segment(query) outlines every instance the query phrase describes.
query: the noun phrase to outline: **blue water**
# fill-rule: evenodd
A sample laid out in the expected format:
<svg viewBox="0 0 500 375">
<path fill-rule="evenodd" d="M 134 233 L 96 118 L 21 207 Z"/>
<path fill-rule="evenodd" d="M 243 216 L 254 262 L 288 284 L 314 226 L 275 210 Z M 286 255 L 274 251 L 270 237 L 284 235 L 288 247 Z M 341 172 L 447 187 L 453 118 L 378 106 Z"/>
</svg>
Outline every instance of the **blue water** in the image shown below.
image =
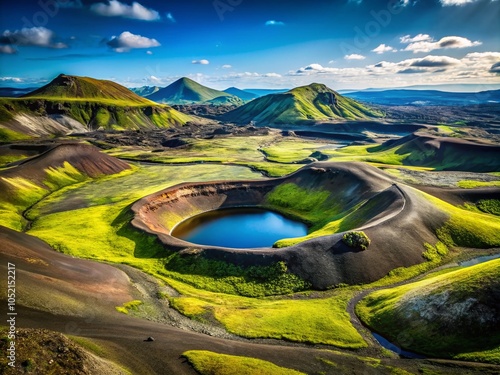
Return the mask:
<svg viewBox="0 0 500 375">
<path fill-rule="evenodd" d="M 459 262 L 458 265 L 463 267 L 467 267 L 475 265 L 489 261 L 498 258 L 500 258 L 500 252 L 499 254 L 495 254 L 486 256 L 477 257 L 467 261 Z"/>
<path fill-rule="evenodd" d="M 374 337 L 379 343 L 380 345 L 389 350 L 403 357 L 408 358 L 417 359 L 421 359 L 426 358 L 425 356 L 415 353 L 404 350 L 397 346 L 378 334 L 373 332 L 371 332 Z"/>
<path fill-rule="evenodd" d="M 172 232 L 173 236 L 195 244 L 235 248 L 248 248 L 271 247 L 277 240 L 307 235 L 307 226 L 303 223 L 292 220 L 272 211 L 258 208 L 232 208 L 206 212 L 188 219 L 176 226 Z"/>
</svg>

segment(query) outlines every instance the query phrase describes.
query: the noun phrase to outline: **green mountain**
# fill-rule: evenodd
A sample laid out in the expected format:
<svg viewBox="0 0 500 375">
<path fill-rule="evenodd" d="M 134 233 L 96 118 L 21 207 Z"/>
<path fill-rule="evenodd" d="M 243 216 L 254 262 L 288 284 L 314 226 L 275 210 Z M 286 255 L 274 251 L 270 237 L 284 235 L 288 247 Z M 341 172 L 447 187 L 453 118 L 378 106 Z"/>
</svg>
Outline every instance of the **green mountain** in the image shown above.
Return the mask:
<svg viewBox="0 0 500 375">
<path fill-rule="evenodd" d="M 148 96 L 148 99 L 155 101 L 159 103 L 164 103 L 180 105 L 191 104 L 207 104 L 224 105 L 229 104 L 240 105 L 244 103 L 240 98 L 225 92 L 213 89 L 202 85 L 188 78 L 184 77 L 174 82 L 170 85 Z"/>
<path fill-rule="evenodd" d="M 138 95 L 143 96 L 141 97 L 146 97 L 160 90 L 162 88 L 158 86 L 144 86 L 140 87 L 130 88 L 130 90 Z"/>
<path fill-rule="evenodd" d="M 249 101 L 259 97 L 259 95 L 239 89 L 235 87 L 231 87 L 223 91 L 227 93 L 238 97 L 244 101 Z"/>
<path fill-rule="evenodd" d="M 322 84 L 313 83 L 307 86 L 298 87 L 284 93 L 272 94 L 256 99 L 222 116 L 222 119 L 239 123 L 248 123 L 252 121 L 261 124 L 289 124 L 335 120 L 356 120 L 382 117 L 382 113 L 341 95 Z"/>
<path fill-rule="evenodd" d="M 115 100 L 122 102 L 126 102 L 129 104 L 151 104 L 151 102 L 136 94 L 123 86 L 111 81 L 105 80 L 100 80 L 88 77 L 81 77 L 61 74 L 48 84 L 34 91 L 22 96 L 24 98 L 62 99 L 107 100 L 105 101 Z"/>
<path fill-rule="evenodd" d="M 136 94 L 124 87 L 114 82 L 84 77 L 70 76 L 61 74 L 48 84 L 34 91 L 19 98 L 0 98 L 0 139 L 8 141 L 25 136 L 34 136 L 60 134 L 66 134 L 72 132 L 84 132 L 99 129 L 110 129 L 117 130 L 180 126 L 191 120 L 191 117 L 175 110 L 167 105 L 160 105 Z"/>
</svg>

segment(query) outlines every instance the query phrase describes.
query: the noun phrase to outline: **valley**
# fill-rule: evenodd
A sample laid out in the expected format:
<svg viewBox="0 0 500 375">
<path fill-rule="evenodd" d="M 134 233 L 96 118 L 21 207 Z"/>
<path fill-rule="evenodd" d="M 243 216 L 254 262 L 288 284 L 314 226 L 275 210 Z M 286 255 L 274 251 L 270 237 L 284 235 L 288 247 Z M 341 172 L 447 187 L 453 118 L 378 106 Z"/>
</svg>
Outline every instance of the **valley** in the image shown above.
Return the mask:
<svg viewBox="0 0 500 375">
<path fill-rule="evenodd" d="M 21 97 L 0 98 L 0 229 L 2 282 L 7 282 L 7 263 L 15 263 L 17 272 L 18 367 L 12 370 L 2 356 L 0 368 L 6 374 L 29 373 L 176 374 L 498 374 L 500 367 L 498 258 L 473 266 L 460 266 L 462 261 L 500 254 L 500 107 L 496 104 L 418 106 L 357 101 L 318 83 L 260 96 L 240 89 L 212 90 L 185 77 L 166 87 L 142 88 L 135 93 L 113 82 L 61 74 L 48 84 Z M 260 207 L 307 225 L 307 234 L 274 241 L 270 246 L 234 248 L 193 243 L 175 236 L 176 226 L 200 214 L 233 207 Z M 419 355 L 411 360 L 380 345 L 371 332 L 384 337 L 399 348 Z M 5 351 L 9 339 L 1 339 L 0 346 Z M 2 304 L 8 299 L 3 289 Z"/>
</svg>

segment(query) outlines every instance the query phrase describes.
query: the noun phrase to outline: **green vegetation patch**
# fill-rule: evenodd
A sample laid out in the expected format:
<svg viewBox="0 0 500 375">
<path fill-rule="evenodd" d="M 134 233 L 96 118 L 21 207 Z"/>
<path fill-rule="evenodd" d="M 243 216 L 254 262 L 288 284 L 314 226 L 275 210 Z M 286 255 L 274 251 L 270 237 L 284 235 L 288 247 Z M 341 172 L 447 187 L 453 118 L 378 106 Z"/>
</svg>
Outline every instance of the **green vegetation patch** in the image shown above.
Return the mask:
<svg viewBox="0 0 500 375">
<path fill-rule="evenodd" d="M 220 354 L 209 351 L 195 350 L 183 352 L 182 356 L 186 358 L 196 371 L 202 375 L 230 375 L 234 374 L 243 375 L 304 375 L 304 373 L 294 370 L 278 366 L 270 362 L 254 358 L 248 357 Z"/>
<path fill-rule="evenodd" d="M 138 300 L 135 300 L 125 303 L 121 306 L 119 306 L 115 307 L 117 311 L 118 311 L 125 314 L 129 314 L 130 311 L 137 311 L 140 305 L 141 306 L 143 303 L 143 301 Z"/>
<path fill-rule="evenodd" d="M 378 332 L 382 333 L 405 348 L 426 354 L 431 356 L 475 360 L 500 364 L 500 326 L 498 322 L 499 313 L 495 295 L 500 286 L 500 260 L 497 259 L 470 267 L 448 270 L 448 272 L 432 274 L 420 281 L 397 287 L 373 292 L 362 300 L 356 307 L 357 314 L 364 322 Z M 412 339 L 399 342 L 402 336 Z"/>
<path fill-rule="evenodd" d="M 478 212 L 471 212 L 452 205 L 430 195 L 416 191 L 434 204 L 439 209 L 448 214 L 450 218 L 447 220 L 443 226 L 437 229 L 436 233 L 439 239 L 447 246 L 459 246 L 475 248 L 490 248 L 500 246 L 500 217 L 490 215 Z"/>
<path fill-rule="evenodd" d="M 31 138 L 30 136 L 8 129 L 4 128 L 0 128 L 0 142 L 10 142 L 22 140 L 26 140 Z"/>
<path fill-rule="evenodd" d="M 170 299 L 172 306 L 182 313 L 193 318 L 203 320 L 207 315 L 211 315 L 224 325 L 229 332 L 248 338 L 267 338 L 282 339 L 297 342 L 332 345 L 343 348 L 362 348 L 368 346 L 362 337 L 350 322 L 350 317 L 346 310 L 348 302 L 355 295 L 356 289 L 337 289 L 322 297 L 314 298 L 306 298 L 308 294 L 299 294 L 285 298 L 250 298 L 216 293 L 200 290 L 171 279 L 168 283 L 181 293 L 182 297 L 174 297 Z"/>
<path fill-rule="evenodd" d="M 500 181 L 486 181 L 466 180 L 462 180 L 457 183 L 457 186 L 461 188 L 467 189 L 471 189 L 483 187 L 500 187 Z"/>
<path fill-rule="evenodd" d="M 311 285 L 289 271 L 285 262 L 280 262 L 267 266 L 254 266 L 244 267 L 223 261 L 207 259 L 199 255 L 181 255 L 175 253 L 166 260 L 164 275 L 187 283 L 201 289 L 217 292 L 253 297 L 287 294 L 307 289 Z"/>
<path fill-rule="evenodd" d="M 344 243 L 348 246 L 352 248 L 363 250 L 366 250 L 370 244 L 371 241 L 365 233 L 361 231 L 353 231 L 344 234 L 342 239 Z"/>
</svg>

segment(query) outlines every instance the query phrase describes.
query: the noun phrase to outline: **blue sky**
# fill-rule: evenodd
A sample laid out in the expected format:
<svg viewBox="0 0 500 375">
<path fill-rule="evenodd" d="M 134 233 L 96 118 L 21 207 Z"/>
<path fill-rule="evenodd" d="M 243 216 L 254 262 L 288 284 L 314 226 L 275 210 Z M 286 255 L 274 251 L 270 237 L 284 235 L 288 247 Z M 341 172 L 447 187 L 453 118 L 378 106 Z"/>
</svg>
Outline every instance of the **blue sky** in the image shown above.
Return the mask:
<svg viewBox="0 0 500 375">
<path fill-rule="evenodd" d="M 298 0 L 197 0 L 193 1 L 63 0 L 7 1 L 0 2 L 0 86 L 34 86 L 44 84 L 61 73 L 114 80 L 127 86 L 158 85 L 164 86 L 183 76 L 187 76 L 203 84 L 221 89 L 233 86 L 244 88 L 288 88 L 313 82 L 325 83 L 334 89 L 403 86 L 421 84 L 460 83 L 500 83 L 500 1 L 484 0 Z"/>
</svg>

